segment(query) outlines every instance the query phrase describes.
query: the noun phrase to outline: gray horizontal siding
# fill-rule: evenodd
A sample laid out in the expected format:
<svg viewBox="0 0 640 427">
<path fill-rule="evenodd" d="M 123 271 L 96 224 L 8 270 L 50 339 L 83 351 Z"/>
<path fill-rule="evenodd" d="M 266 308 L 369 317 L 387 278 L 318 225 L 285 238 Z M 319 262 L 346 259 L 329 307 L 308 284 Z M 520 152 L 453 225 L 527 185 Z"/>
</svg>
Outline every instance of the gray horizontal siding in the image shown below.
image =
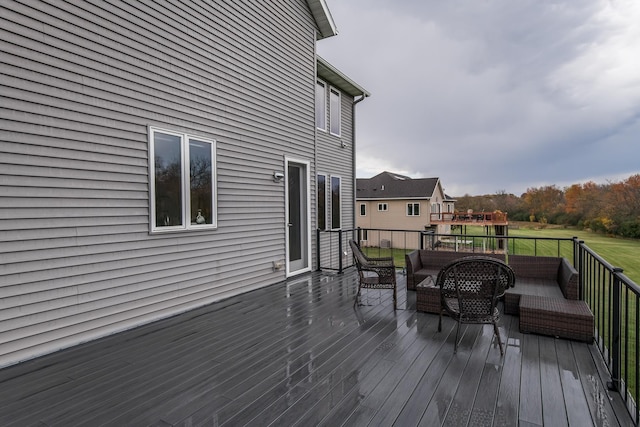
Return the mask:
<svg viewBox="0 0 640 427">
<path fill-rule="evenodd" d="M 173 314 L 283 279 L 283 271 L 272 271 L 272 261 L 284 259 L 284 183 L 273 183 L 272 172 L 283 170 L 285 157 L 314 161 L 314 22 L 304 1 L 243 2 L 115 1 L 11 2 L 0 5 L 0 97 L 0 277 L 0 366 L 5 365 Z M 147 130 L 148 125 L 217 139 L 218 230 L 149 235 L 148 153 Z"/>
<path fill-rule="evenodd" d="M 352 131 L 353 121 L 353 97 L 341 92 L 341 136 L 336 136 L 326 131 L 317 130 L 317 150 L 318 154 L 317 169 L 318 173 L 326 174 L 328 181 L 333 176 L 341 176 L 342 230 L 352 230 L 355 226 L 353 215 L 354 204 L 353 169 L 353 135 Z M 341 258 L 344 265 L 352 265 L 347 239 L 351 238 L 351 234 L 344 234 L 343 249 L 341 253 L 338 249 L 338 233 L 327 234 L 322 233 L 320 243 L 320 266 L 337 269 Z M 327 213 L 329 226 L 330 224 L 332 203 L 330 190 L 328 186 Z M 329 107 L 329 95 L 327 90 L 327 112 Z M 347 257 L 343 256 L 345 250 L 349 253 Z M 342 143 L 346 143 L 346 147 L 342 147 Z M 326 82 L 330 86 L 331 82 Z"/>
</svg>

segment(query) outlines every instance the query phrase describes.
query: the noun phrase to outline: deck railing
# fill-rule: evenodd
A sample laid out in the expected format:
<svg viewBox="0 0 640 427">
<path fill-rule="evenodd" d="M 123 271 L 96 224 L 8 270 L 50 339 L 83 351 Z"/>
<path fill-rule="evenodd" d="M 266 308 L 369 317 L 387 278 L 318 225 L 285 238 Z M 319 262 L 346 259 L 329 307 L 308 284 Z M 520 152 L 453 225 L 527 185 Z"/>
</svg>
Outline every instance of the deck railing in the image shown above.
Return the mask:
<svg viewBox="0 0 640 427">
<path fill-rule="evenodd" d="M 594 315 L 595 325 L 595 345 L 601 354 L 611 376 L 609 384 L 610 389 L 619 392 L 636 424 L 640 423 L 640 410 L 638 406 L 640 378 L 640 360 L 637 356 L 640 352 L 640 287 L 623 273 L 621 268 L 613 266 L 577 238 L 554 238 L 478 235 L 438 234 L 426 231 L 375 229 L 356 229 L 317 232 L 317 255 L 316 264 L 319 270 L 330 270 L 340 273 L 354 264 L 347 240 L 353 239 L 359 242 L 365 252 L 372 256 L 391 256 L 395 258 L 397 267 L 404 268 L 404 254 L 416 249 L 451 250 L 468 253 L 501 253 L 538 256 L 555 256 L 564 257 L 571 261 L 580 274 L 580 297 L 587 302 Z"/>
</svg>

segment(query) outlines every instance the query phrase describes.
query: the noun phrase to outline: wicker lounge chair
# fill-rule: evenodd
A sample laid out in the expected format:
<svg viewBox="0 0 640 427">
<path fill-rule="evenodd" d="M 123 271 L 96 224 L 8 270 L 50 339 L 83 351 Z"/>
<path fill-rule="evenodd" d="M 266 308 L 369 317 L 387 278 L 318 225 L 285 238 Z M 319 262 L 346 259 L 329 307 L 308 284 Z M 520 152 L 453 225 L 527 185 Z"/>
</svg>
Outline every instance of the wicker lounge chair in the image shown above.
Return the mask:
<svg viewBox="0 0 640 427">
<path fill-rule="evenodd" d="M 349 242 L 359 274 L 359 281 L 358 290 L 354 302 L 354 307 L 358 302 L 360 292 L 362 288 L 371 289 L 389 289 L 393 290 L 393 297 L 394 311 L 397 307 L 397 295 L 396 276 L 394 263 L 392 257 L 376 258 L 371 258 L 366 256 L 354 240 L 350 240 Z"/>
<path fill-rule="evenodd" d="M 479 256 L 470 256 L 451 262 L 442 269 L 438 275 L 436 284 L 440 289 L 441 307 L 438 331 L 441 331 L 443 310 L 457 322 L 457 327 L 455 340 L 454 353 L 457 352 L 460 324 L 467 323 L 492 324 L 502 355 L 504 351 L 497 323 L 499 316 L 499 311 L 497 307 L 498 300 L 508 288 L 514 286 L 515 276 L 512 269 L 503 262 L 494 258 Z"/>
</svg>

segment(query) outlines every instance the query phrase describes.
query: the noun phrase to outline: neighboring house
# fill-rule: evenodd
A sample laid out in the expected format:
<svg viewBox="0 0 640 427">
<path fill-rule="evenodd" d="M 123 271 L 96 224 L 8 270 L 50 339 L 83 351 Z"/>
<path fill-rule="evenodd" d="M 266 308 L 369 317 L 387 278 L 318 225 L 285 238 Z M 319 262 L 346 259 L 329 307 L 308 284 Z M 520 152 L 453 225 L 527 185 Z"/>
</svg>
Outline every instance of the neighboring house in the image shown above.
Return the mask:
<svg viewBox="0 0 640 427">
<path fill-rule="evenodd" d="M 439 178 L 421 178 L 413 179 L 409 177 L 388 172 L 383 172 L 373 177 L 366 179 L 357 179 L 356 204 L 356 226 L 366 230 L 361 232 L 360 243 L 365 246 L 394 246 L 394 239 L 399 239 L 396 244 L 400 247 L 418 247 L 418 234 L 390 233 L 379 232 L 374 230 L 404 230 L 423 231 L 432 229 L 436 232 L 444 234 L 452 232 L 449 224 L 433 225 L 431 219 L 439 219 L 443 212 L 454 212 L 455 200 L 445 194 Z"/>
<path fill-rule="evenodd" d="M 263 287 L 315 268 L 316 228 L 353 228 L 354 138 L 354 105 L 369 94 L 316 54 L 316 41 L 337 34 L 325 0 L 290 0 L 217 2 L 116 0 L 108 2 L 2 2 L 0 143 L 0 367 L 198 307 L 243 292 Z M 316 195 L 319 181 L 324 180 L 324 194 Z"/>
</svg>

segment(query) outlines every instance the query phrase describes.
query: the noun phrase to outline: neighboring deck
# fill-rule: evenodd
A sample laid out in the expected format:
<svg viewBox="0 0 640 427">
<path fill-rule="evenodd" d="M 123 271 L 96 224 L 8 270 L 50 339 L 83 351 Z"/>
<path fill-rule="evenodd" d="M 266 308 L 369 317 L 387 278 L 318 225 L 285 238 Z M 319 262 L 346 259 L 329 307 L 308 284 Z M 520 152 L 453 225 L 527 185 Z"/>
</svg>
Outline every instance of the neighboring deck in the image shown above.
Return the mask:
<svg viewBox="0 0 640 427">
<path fill-rule="evenodd" d="M 0 370 L 0 425 L 123 426 L 277 425 L 378 426 L 497 425 L 598 426 L 633 425 L 617 394 L 608 392 L 602 381 L 605 371 L 596 349 L 588 344 L 519 333 L 517 317 L 503 316 L 501 329 L 506 345 L 505 357 L 501 357 L 490 326 L 467 325 L 457 354 L 453 354 L 454 321 L 445 317 L 443 333 L 437 333 L 438 316 L 415 312 L 415 293 L 404 291 L 404 277 L 400 275 L 399 310 L 392 310 L 390 291 L 363 291 L 364 306 L 352 309 L 356 277 L 352 268 L 342 275 L 315 273 L 248 293 L 178 316 Z"/>
<path fill-rule="evenodd" d="M 507 226 L 508 224 L 507 214 L 500 212 L 469 212 L 465 213 L 430 213 L 430 224 L 445 224 L 466 226 L 467 225 L 492 226 Z"/>
</svg>

